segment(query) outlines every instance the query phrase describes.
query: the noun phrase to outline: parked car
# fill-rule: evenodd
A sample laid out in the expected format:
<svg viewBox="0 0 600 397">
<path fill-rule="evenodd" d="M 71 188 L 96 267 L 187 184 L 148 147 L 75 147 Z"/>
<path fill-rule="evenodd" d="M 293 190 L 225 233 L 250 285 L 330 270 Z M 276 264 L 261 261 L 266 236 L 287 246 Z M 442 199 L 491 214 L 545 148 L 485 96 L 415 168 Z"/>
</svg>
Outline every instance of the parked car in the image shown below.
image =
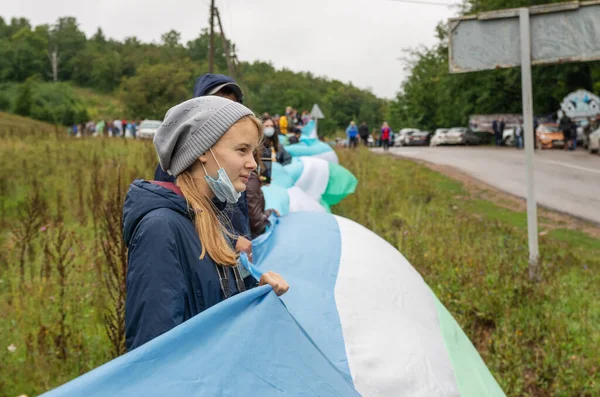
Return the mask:
<svg viewBox="0 0 600 397">
<path fill-rule="evenodd" d="M 406 146 L 429 146 L 431 137 L 431 133 L 427 131 L 417 131 L 406 137 L 408 138 L 406 141 Z"/>
<path fill-rule="evenodd" d="M 544 123 L 539 125 L 536 131 L 536 148 L 541 149 L 546 149 L 558 147 L 563 148 L 565 144 L 564 136 L 562 132 L 556 123 Z"/>
<path fill-rule="evenodd" d="M 439 128 L 435 130 L 433 135 L 430 140 L 430 146 L 437 146 L 445 144 L 445 139 L 446 133 L 450 130 L 447 128 Z"/>
<path fill-rule="evenodd" d="M 161 121 L 155 120 L 144 120 L 139 124 L 137 131 L 137 137 L 140 139 L 153 139 L 156 132 L 162 123 Z"/>
<path fill-rule="evenodd" d="M 514 137 L 515 132 L 515 128 L 508 128 L 503 131 L 503 134 L 502 141 L 505 146 L 514 146 L 515 142 L 515 135 Z"/>
<path fill-rule="evenodd" d="M 588 150 L 591 153 L 598 153 L 600 149 L 600 127 L 594 131 L 589 135 Z"/>
<path fill-rule="evenodd" d="M 396 135 L 394 141 L 394 146 L 405 146 L 409 145 L 409 136 L 416 132 L 418 132 L 421 130 L 414 128 L 404 128 L 399 131 Z"/>
<path fill-rule="evenodd" d="M 481 139 L 468 128 L 460 127 L 454 127 L 447 132 L 445 136 L 446 144 L 471 145 L 476 145 L 480 143 Z"/>
</svg>

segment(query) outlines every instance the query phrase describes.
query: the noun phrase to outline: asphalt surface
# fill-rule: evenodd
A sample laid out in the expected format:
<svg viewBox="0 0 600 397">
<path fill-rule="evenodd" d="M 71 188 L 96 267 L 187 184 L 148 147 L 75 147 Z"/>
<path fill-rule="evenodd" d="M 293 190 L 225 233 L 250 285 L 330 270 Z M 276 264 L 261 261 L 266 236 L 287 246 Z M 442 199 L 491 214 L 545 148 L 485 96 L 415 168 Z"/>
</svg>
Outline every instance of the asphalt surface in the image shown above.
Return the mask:
<svg viewBox="0 0 600 397">
<path fill-rule="evenodd" d="M 585 150 L 570 152 L 559 150 L 538 150 L 535 154 L 535 191 L 538 204 L 600 224 L 600 155 L 591 155 Z M 471 176 L 508 193 L 524 198 L 526 194 L 525 157 L 524 151 L 513 148 L 475 147 L 400 147 L 390 149 L 390 153 L 404 157 L 422 160 L 432 163 L 451 166 Z M 381 153 L 382 149 L 372 149 Z"/>
</svg>

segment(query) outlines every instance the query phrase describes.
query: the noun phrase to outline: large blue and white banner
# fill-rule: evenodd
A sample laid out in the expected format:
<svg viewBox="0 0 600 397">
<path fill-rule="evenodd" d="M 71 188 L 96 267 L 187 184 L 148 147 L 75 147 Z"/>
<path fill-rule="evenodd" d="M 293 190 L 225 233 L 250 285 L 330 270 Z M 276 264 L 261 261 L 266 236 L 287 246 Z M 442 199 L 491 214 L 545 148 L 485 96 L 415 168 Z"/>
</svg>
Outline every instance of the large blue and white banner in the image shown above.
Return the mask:
<svg viewBox="0 0 600 397">
<path fill-rule="evenodd" d="M 268 232 L 254 241 L 255 265 L 248 265 L 252 274 L 259 278 L 261 271 L 272 270 L 281 274 L 290 284 L 290 291 L 279 299 L 267 285 L 239 294 L 213 307 L 144 345 L 46 394 L 47 397 L 104 396 L 409 396 L 471 396 L 475 397 L 504 395 L 471 343 L 417 272 L 395 248 L 367 229 L 350 220 L 325 213 L 303 212 L 277 218 Z"/>
</svg>

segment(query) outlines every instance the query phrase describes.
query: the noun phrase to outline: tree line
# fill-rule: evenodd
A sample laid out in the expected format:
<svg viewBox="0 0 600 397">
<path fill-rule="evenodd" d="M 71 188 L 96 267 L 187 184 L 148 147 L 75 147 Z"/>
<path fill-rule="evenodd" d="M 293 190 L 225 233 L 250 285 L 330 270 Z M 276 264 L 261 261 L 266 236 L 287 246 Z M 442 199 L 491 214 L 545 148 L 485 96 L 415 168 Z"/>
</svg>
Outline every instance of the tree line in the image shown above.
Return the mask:
<svg viewBox="0 0 600 397">
<path fill-rule="evenodd" d="M 43 120 L 67 125 L 74 122 L 82 122 L 89 116 L 70 88 L 73 84 L 118 97 L 125 106 L 127 115 L 115 114 L 115 118 L 128 117 L 161 119 L 170 107 L 189 98 L 196 78 L 208 70 L 209 32 L 204 28 L 196 38 L 183 44 L 179 32 L 172 30 L 162 35 L 160 43 L 145 43 L 133 36 L 120 41 L 107 38 L 100 27 L 89 39 L 80 28 L 74 17 L 62 17 L 53 25 L 32 26 L 26 18 L 13 18 L 8 22 L 0 17 L 0 109 Z M 388 101 L 377 97 L 371 92 L 340 81 L 316 76 L 309 72 L 296 73 L 286 69 L 277 69 L 269 62 L 237 62 L 236 77 L 246 94 L 244 102 L 256 112 L 283 113 L 286 106 L 308 111 L 317 102 L 328 118 L 319 123 L 320 131 L 327 134 L 346 127 L 350 120 L 364 120 L 373 125 L 382 121 L 385 115 Z M 221 44 L 222 36 L 217 34 L 215 42 L 215 72 L 227 74 L 226 55 Z M 230 56 L 235 57 L 235 43 L 229 43 Z"/>
</svg>

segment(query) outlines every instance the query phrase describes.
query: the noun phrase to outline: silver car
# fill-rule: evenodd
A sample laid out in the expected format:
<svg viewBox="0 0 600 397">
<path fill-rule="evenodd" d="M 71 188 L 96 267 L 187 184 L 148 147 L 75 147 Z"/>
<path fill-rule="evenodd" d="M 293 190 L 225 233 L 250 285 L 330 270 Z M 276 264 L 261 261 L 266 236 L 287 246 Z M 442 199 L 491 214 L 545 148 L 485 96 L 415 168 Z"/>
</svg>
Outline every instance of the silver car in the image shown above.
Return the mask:
<svg viewBox="0 0 600 397">
<path fill-rule="evenodd" d="M 143 120 L 138 127 L 136 136 L 140 139 L 153 139 L 156 132 L 162 123 L 161 121 L 155 120 Z"/>
</svg>

